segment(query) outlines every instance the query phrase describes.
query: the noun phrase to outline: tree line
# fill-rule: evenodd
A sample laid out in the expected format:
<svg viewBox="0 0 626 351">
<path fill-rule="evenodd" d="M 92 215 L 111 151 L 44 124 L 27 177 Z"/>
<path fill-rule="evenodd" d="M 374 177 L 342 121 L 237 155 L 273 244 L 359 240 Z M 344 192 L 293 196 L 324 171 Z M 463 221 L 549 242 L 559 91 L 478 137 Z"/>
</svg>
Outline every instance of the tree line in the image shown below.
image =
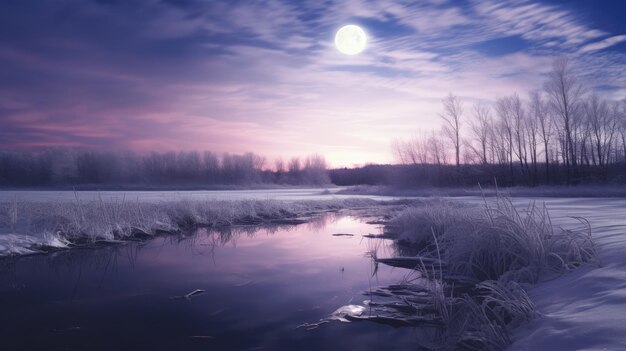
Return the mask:
<svg viewBox="0 0 626 351">
<path fill-rule="evenodd" d="M 154 152 L 144 155 L 140 155 L 130 152 L 98 152 L 59 148 L 36 153 L 30 152 L 0 151 L 0 186 L 62 186 L 87 184 L 92 185 L 104 184 L 121 185 L 172 185 L 183 184 L 206 185 L 242 185 L 265 184 L 317 185 L 328 183 L 327 164 L 323 156 L 313 155 L 302 158 L 295 157 L 286 162 L 279 158 L 273 168 L 264 157 L 253 153 L 235 154 L 226 153 L 221 155 L 208 151 Z"/>
<path fill-rule="evenodd" d="M 575 184 L 583 182 L 604 182 L 619 179 L 626 163 L 626 98 L 620 101 L 608 101 L 586 88 L 574 70 L 570 61 L 563 57 L 555 60 L 542 89 L 534 91 L 524 100 L 516 93 L 498 98 L 492 103 L 477 102 L 468 108 L 460 98 L 451 93 L 442 100 L 443 110 L 440 116 L 442 123 L 441 130 L 422 133 L 410 140 L 395 140 L 393 146 L 395 154 L 403 165 L 432 165 L 443 166 L 451 164 L 456 167 L 412 167 L 416 170 L 434 169 L 451 179 L 451 183 L 463 183 L 469 173 L 490 173 L 502 185 Z"/>
</svg>

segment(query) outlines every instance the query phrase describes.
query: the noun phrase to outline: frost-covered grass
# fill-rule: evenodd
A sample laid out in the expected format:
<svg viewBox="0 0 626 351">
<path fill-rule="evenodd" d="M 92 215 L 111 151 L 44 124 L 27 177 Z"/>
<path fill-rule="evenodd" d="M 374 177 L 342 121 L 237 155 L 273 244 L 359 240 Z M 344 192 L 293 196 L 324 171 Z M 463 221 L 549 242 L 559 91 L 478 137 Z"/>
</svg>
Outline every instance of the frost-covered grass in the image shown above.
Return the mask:
<svg viewBox="0 0 626 351">
<path fill-rule="evenodd" d="M 376 260 L 380 263 L 414 269 L 416 274 L 397 286 L 379 289 L 371 294 L 401 299 L 383 305 L 382 314 L 389 319 L 418 325 L 437 326 L 440 332 L 434 337 L 439 349 L 502 350 L 511 343 L 510 334 L 517 326 L 534 318 L 536 314 L 534 305 L 526 291 L 527 287 L 544 279 L 570 270 L 594 259 L 596 252 L 589 224 L 579 217 L 580 227 L 565 230 L 552 224 L 548 211 L 545 207 L 532 204 L 523 210 L 516 209 L 508 198 L 501 196 L 493 199 L 486 199 L 483 206 L 469 206 L 439 200 L 423 205 L 409 207 L 396 215 L 386 227 L 387 235 L 395 237 L 399 245 L 413 249 L 414 256 Z"/>
<path fill-rule="evenodd" d="M 13 201 L 0 203 L 0 256 L 11 254 L 22 254 L 81 245 L 88 246 L 105 242 L 113 242 L 125 240 L 144 240 L 159 234 L 171 234 L 191 231 L 200 227 L 221 227 L 235 225 L 280 224 L 295 224 L 307 221 L 310 217 L 321 212 L 350 208 L 373 206 L 378 202 L 365 199 L 354 199 L 311 201 L 242 200 L 234 201 L 207 201 L 189 200 L 167 201 L 156 203 L 134 201 L 82 201 L 78 199 L 73 202 L 58 202 L 42 203 Z"/>
<path fill-rule="evenodd" d="M 498 197 L 488 201 L 482 206 L 471 207 L 442 201 L 434 202 L 426 206 L 412 207 L 398 214 L 391 222 L 390 230 L 397 231 L 400 239 L 411 243 L 421 249 L 423 257 L 440 257 L 446 264 L 446 272 L 450 275 L 467 277 L 478 281 L 503 279 L 527 283 L 536 283 L 540 278 L 550 274 L 566 271 L 592 259 L 595 254 L 595 248 L 588 223 L 580 217 L 580 228 L 564 229 L 553 225 L 546 207 L 531 203 L 523 212 L 516 209 L 510 199 L 503 197 Z"/>
</svg>

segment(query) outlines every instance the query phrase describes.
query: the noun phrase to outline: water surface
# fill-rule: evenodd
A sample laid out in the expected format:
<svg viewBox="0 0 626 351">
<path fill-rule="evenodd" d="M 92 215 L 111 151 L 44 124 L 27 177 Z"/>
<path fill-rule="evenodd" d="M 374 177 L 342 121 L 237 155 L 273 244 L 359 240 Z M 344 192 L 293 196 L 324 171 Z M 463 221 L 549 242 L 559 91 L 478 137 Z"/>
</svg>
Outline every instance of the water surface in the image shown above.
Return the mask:
<svg viewBox="0 0 626 351">
<path fill-rule="evenodd" d="M 330 215 L 318 221 L 302 225 L 278 228 L 240 228 L 219 233 L 203 230 L 186 238 L 163 237 L 141 244 L 135 243 L 95 250 L 70 250 L 52 255 L 26 257 L 16 260 L 2 260 L 0 274 L 0 335 L 3 350 L 34 349 L 67 350 L 157 349 L 240 350 L 318 350 L 322 349 L 375 350 L 405 349 L 415 344 L 415 336 L 410 329 L 397 329 L 372 323 L 328 323 L 314 330 L 296 329 L 301 323 L 315 322 L 330 315 L 336 309 L 347 304 L 363 304 L 363 291 L 370 287 L 398 282 L 405 274 L 403 270 L 380 267 L 376 276 L 372 276 L 373 266 L 366 252 L 376 249 L 379 256 L 392 254 L 391 242 L 362 238 L 362 234 L 377 233 L 380 229 L 357 218 Z M 204 289 L 206 293 L 187 299 L 174 297 L 186 294 L 196 289 Z M 333 236 L 332 233 L 350 233 L 356 236 Z"/>
</svg>

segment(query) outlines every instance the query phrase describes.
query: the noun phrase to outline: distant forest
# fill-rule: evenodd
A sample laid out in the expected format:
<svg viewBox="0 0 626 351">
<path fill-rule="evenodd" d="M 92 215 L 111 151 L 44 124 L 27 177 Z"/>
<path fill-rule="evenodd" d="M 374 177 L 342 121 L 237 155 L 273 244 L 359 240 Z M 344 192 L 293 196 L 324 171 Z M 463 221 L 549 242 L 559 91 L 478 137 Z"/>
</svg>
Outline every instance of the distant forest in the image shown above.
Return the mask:
<svg viewBox="0 0 626 351">
<path fill-rule="evenodd" d="M 551 164 L 549 169 L 550 177 L 545 174 L 546 166 L 540 162 L 537 166 L 537 173 L 528 173 L 522 170 L 522 166 L 514 163 L 511 169 L 508 164 L 463 164 L 459 166 L 447 164 L 368 165 L 362 167 L 333 169 L 328 172 L 332 183 L 340 186 L 363 185 L 380 185 L 404 188 L 442 187 L 474 187 L 478 185 L 490 187 L 496 185 L 500 187 L 551 185 L 567 185 L 567 166 L 563 164 Z M 602 167 L 590 165 L 582 165 L 570 174 L 569 185 L 602 184 L 626 185 L 626 163 L 611 163 Z"/>
<path fill-rule="evenodd" d="M 236 185 L 247 186 L 259 184 L 317 185 L 328 184 L 329 180 L 325 158 L 318 155 L 312 155 L 302 159 L 294 157 L 286 163 L 278 159 L 274 165 L 268 166 L 264 157 L 252 153 L 219 155 L 208 151 L 202 152 L 155 152 L 145 155 L 139 155 L 128 152 L 83 152 L 72 149 L 52 149 L 41 153 L 0 151 L 0 186 L 9 187 L 47 187 L 85 185 L 142 185 L 149 186 L 178 185 Z"/>
<path fill-rule="evenodd" d="M 619 100 L 605 100 L 587 88 L 567 58 L 556 59 L 542 89 L 535 90 L 528 95 L 528 99 L 521 98 L 517 93 L 497 98 L 494 103 L 477 102 L 467 110 L 460 98 L 451 93 L 443 101 L 441 117 L 442 129 L 421 133 L 410 140 L 395 140 L 394 151 L 398 160 L 407 167 L 389 167 L 385 168 L 367 167 L 352 173 L 356 177 L 375 178 L 385 183 L 448 185 L 476 185 L 477 181 L 495 180 L 503 186 L 516 185 L 564 184 L 569 185 L 593 182 L 625 182 L 626 172 L 626 98 Z M 336 171 L 331 179 L 338 183 L 345 183 L 349 172 Z"/>
<path fill-rule="evenodd" d="M 109 185 L 111 189 L 120 186 L 152 187 L 177 186 L 209 187 L 215 185 L 251 186 L 256 185 L 326 185 L 331 183 L 339 186 L 354 185 L 382 185 L 412 188 L 421 187 L 490 186 L 497 182 L 497 186 L 565 185 L 569 176 L 570 185 L 598 183 L 626 184 L 626 162 L 614 160 L 605 164 L 583 163 L 568 171 L 566 163 L 554 162 L 547 167 L 545 163 L 537 162 L 528 172 L 521 163 L 488 163 L 460 164 L 416 163 L 392 165 L 367 165 L 362 167 L 329 169 L 323 157 L 316 155 L 303 158 L 293 158 L 286 162 L 278 160 L 272 164 L 267 163 L 263 157 L 252 153 L 238 155 L 226 154 L 220 156 L 211 152 L 154 152 L 146 155 L 118 152 L 83 152 L 71 149 L 53 149 L 39 153 L 0 151 L 0 187 L 60 187 Z"/>
</svg>

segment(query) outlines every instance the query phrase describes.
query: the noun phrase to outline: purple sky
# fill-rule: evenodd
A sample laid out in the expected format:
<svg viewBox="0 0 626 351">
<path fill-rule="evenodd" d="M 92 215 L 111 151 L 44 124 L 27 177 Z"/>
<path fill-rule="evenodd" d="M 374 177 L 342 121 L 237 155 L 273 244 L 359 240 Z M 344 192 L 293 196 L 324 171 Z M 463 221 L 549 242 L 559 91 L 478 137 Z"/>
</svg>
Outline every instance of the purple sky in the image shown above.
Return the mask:
<svg viewBox="0 0 626 351">
<path fill-rule="evenodd" d="M 523 96 L 540 87 L 555 55 L 566 54 L 572 58 L 588 85 L 609 99 L 626 97 L 626 25 L 623 21 L 624 5 L 618 1 L 603 1 L 601 6 L 587 1 L 398 1 L 303 1 L 97 0 L 25 0 L 0 3 L 0 149 L 36 150 L 49 147 L 64 146 L 100 150 L 207 150 L 238 153 L 252 151 L 272 158 L 321 153 L 335 166 L 392 161 L 391 140 L 409 137 L 420 130 L 438 128 L 441 99 L 452 91 L 468 104 L 478 101 L 490 102 L 503 95 L 517 92 Z M 348 23 L 358 24 L 369 34 L 368 49 L 356 56 L 341 55 L 333 46 L 334 31 Z"/>
</svg>

